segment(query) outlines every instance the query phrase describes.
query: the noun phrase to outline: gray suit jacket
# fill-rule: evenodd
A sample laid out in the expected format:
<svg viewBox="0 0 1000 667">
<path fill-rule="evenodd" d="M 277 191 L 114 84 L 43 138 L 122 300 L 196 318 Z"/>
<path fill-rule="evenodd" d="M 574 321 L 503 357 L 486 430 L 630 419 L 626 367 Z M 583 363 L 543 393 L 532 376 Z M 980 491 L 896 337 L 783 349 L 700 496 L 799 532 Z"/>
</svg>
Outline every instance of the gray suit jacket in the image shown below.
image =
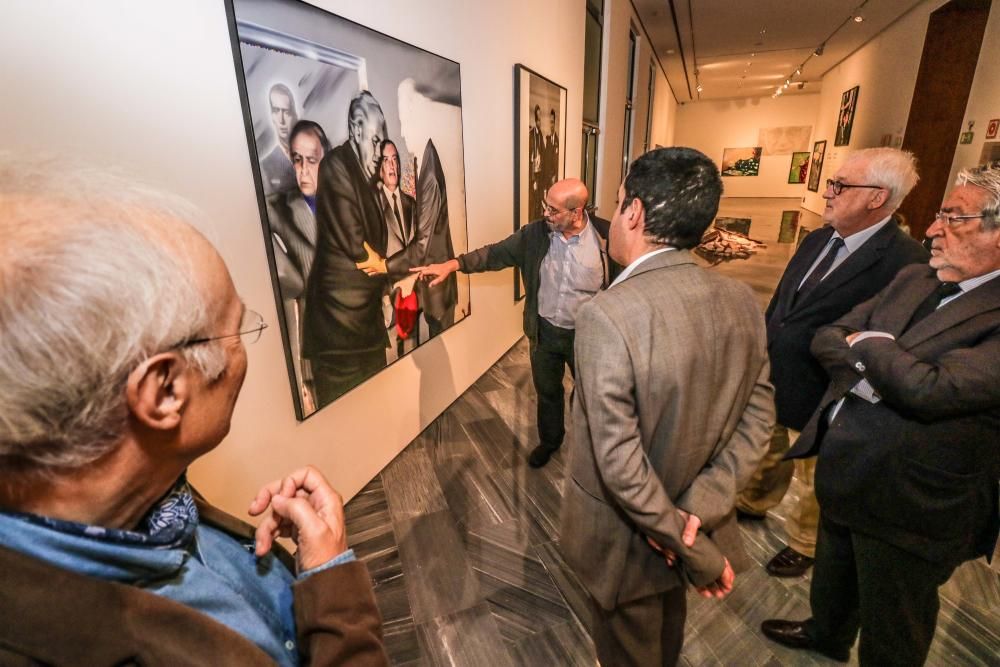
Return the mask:
<svg viewBox="0 0 1000 667">
<path fill-rule="evenodd" d="M 736 496 L 762 459 L 774 420 L 773 388 L 770 384 L 763 317 L 748 287 L 697 266 L 688 251 L 671 250 L 644 261 L 626 280 L 595 296 L 577 315 L 574 430 L 562 517 L 561 545 L 564 556 L 596 601 L 605 609 L 684 584 L 682 576 L 698 586 L 715 580 L 722 572 L 724 554 L 738 570 L 746 559 L 732 512 Z M 676 510 L 681 508 L 701 518 L 704 531 L 689 550 L 680 540 L 685 523 Z M 683 568 L 672 568 L 646 543 L 646 535 L 680 555 Z"/>
</svg>

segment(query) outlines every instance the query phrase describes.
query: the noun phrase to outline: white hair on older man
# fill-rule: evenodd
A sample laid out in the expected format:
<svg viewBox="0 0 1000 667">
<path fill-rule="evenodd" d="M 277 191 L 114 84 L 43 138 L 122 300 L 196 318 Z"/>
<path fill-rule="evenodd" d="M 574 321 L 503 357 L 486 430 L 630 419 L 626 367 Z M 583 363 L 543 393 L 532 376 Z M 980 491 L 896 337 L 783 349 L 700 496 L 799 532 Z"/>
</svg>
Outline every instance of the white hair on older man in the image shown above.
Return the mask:
<svg viewBox="0 0 1000 667">
<path fill-rule="evenodd" d="M 1000 159 L 974 168 L 963 170 L 959 173 L 955 184 L 959 186 L 966 185 L 975 186 L 987 191 L 989 197 L 982 211 L 981 228 L 985 230 L 996 229 L 1000 224 Z"/>
<path fill-rule="evenodd" d="M 859 150 L 849 155 L 845 164 L 861 160 L 865 162 L 865 184 L 878 186 L 886 189 L 890 192 L 885 205 L 888 212 L 894 212 L 917 183 L 919 179 L 914 155 L 910 152 L 888 147 L 880 147 Z"/>
<path fill-rule="evenodd" d="M 167 220 L 181 226 L 196 215 L 191 207 L 178 199 L 100 170 L 60 168 L 55 160 L 33 163 L 0 153 L 0 403 L 0 476 L 18 472 L 52 473 L 81 467 L 110 452 L 125 433 L 128 417 L 125 387 L 128 374 L 149 356 L 174 347 L 211 380 L 223 373 L 225 360 L 222 348 L 213 343 L 178 348 L 183 342 L 208 333 L 208 306 L 193 279 L 194 271 L 183 252 L 182 243 L 154 233 Z"/>
</svg>

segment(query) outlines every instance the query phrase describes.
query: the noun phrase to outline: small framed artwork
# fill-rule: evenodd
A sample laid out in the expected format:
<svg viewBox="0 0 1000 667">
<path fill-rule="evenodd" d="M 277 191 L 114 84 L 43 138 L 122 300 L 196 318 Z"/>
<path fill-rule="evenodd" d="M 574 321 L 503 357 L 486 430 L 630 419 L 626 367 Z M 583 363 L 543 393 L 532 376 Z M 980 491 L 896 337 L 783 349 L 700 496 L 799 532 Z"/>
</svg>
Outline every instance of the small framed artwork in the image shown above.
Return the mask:
<svg viewBox="0 0 1000 667">
<path fill-rule="evenodd" d="M 757 176 L 759 172 L 760 159 L 762 151 L 762 147 L 750 147 L 746 148 L 725 148 L 723 156 L 721 170 L 721 176 Z"/>
<path fill-rule="evenodd" d="M 779 230 L 778 241 L 779 244 L 789 244 L 795 242 L 800 218 L 800 211 L 796 210 L 784 210 L 782 214 Z"/>
<path fill-rule="evenodd" d="M 840 109 L 838 117 L 838 122 L 835 140 L 835 146 L 845 146 L 849 144 L 856 112 L 859 92 L 859 86 L 855 86 L 842 94 Z"/>
<path fill-rule="evenodd" d="M 988 124 L 985 138 L 988 140 L 995 139 L 998 133 L 998 129 L 1000 129 L 1000 119 L 991 119 Z"/>
<path fill-rule="evenodd" d="M 969 131 L 967 132 L 961 133 L 960 138 L 960 144 L 972 144 L 974 136 L 974 132 Z"/>
<path fill-rule="evenodd" d="M 825 151 L 827 143 L 825 140 L 815 142 L 811 158 L 807 188 L 811 191 L 818 192 L 819 188 L 822 167 L 825 156 Z"/>
<path fill-rule="evenodd" d="M 803 152 L 793 152 L 789 171 L 788 180 L 788 184 L 800 184 L 805 183 L 809 165 L 810 154 L 807 150 Z"/>
<path fill-rule="evenodd" d="M 543 205 L 548 188 L 565 177 L 565 152 L 561 148 L 566 136 L 567 89 L 518 63 L 514 68 L 515 128 L 515 196 L 514 231 L 533 221 L 543 218 Z M 514 301 L 523 299 L 519 272 L 515 269 Z"/>
</svg>

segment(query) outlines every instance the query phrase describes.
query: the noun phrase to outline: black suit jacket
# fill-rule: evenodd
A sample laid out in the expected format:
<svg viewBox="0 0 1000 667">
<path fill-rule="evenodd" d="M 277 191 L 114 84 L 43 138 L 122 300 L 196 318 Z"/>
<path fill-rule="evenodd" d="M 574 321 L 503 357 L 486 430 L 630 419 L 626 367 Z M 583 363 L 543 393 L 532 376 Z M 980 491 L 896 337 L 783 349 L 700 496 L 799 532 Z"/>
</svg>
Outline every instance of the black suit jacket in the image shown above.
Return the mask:
<svg viewBox="0 0 1000 667">
<path fill-rule="evenodd" d="M 902 231 L 894 221 L 890 221 L 847 258 L 811 292 L 793 304 L 798 286 L 833 234 L 832 227 L 825 227 L 808 235 L 790 261 L 766 311 L 768 347 L 771 363 L 771 380 L 775 387 L 775 399 L 778 423 L 796 430 L 803 428 L 816 408 L 828 382 L 827 374 L 810 352 L 809 346 L 817 329 L 838 319 L 856 305 L 872 297 L 888 284 L 902 267 L 908 264 L 927 261 L 928 253 L 921 245 Z"/>
<path fill-rule="evenodd" d="M 388 343 L 381 306 L 381 299 L 386 283 L 385 275 L 369 277 L 355 265 L 368 257 L 362 243 L 367 242 L 381 257 L 386 256 L 387 232 L 376 195 L 349 143 L 345 142 L 328 153 L 321 162 L 319 170 L 316 213 L 317 231 L 316 254 L 307 284 L 307 307 L 304 319 L 303 354 L 309 358 L 332 353 L 350 353 L 384 348 Z"/>
<path fill-rule="evenodd" d="M 992 554 L 998 534 L 998 481 L 1000 474 L 1000 279 L 995 279 L 946 304 L 903 333 L 916 308 L 938 284 L 929 266 L 907 266 L 885 290 L 818 334 L 811 348 L 831 375 L 831 382 L 818 410 L 791 451 L 788 457 L 819 455 L 816 473 L 816 492 L 824 515 L 859 532 L 872 534 L 930 561 L 948 563 Z M 848 392 L 865 377 L 883 399 L 875 405 Z M 848 347 L 844 337 L 853 331 L 887 331 L 898 339 L 870 338 Z M 827 425 L 826 413 L 837 400 L 847 397 L 833 424 Z"/>
</svg>

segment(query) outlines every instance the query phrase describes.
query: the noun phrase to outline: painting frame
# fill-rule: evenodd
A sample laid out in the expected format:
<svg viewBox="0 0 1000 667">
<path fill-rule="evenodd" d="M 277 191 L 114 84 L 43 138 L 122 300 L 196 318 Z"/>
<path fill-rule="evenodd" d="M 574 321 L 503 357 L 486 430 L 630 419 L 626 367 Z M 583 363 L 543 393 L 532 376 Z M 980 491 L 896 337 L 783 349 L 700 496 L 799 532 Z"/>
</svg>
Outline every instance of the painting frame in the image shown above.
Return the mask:
<svg viewBox="0 0 1000 667">
<path fill-rule="evenodd" d="M 797 151 L 792 153 L 792 156 L 789 169 L 788 184 L 801 184 L 806 183 L 811 153 L 808 151 Z"/>
<path fill-rule="evenodd" d="M 759 175 L 760 162 L 762 153 L 762 147 L 757 147 L 724 148 L 720 169 L 721 176 L 728 177 L 754 177 Z"/>
<path fill-rule="evenodd" d="M 825 159 L 827 140 L 815 141 L 810 161 L 807 189 L 813 192 L 818 192 L 823 164 Z"/>
<path fill-rule="evenodd" d="M 837 124 L 834 147 L 845 146 L 849 145 L 857 109 L 860 86 L 856 85 L 843 93 L 837 120 Z"/>
<path fill-rule="evenodd" d="M 224 4 L 256 199 L 296 418 L 304 421 L 472 313 L 469 277 L 459 273 L 447 284 L 445 297 L 409 275 L 409 267 L 443 261 L 468 250 L 464 128 L 460 63 L 301 0 L 226 0 Z M 296 144 L 302 136 L 299 120 L 320 127 L 310 133 L 317 147 L 311 183 L 298 173 L 305 160 Z M 353 349 L 326 352 L 332 338 L 366 346 L 361 353 L 376 361 L 357 373 L 344 371 L 329 362 L 330 357 L 351 367 L 356 356 Z M 324 164 L 353 150 L 351 190 L 333 183 L 336 166 L 324 172 Z M 266 161 L 282 148 L 284 162 L 302 158 L 292 170 L 291 186 L 268 170 Z M 364 313 L 359 323 L 330 319 L 338 327 L 333 334 L 307 320 L 324 311 L 336 311 L 328 318 Z M 382 267 L 370 275 L 361 269 L 365 252 L 374 252 Z M 377 189 L 383 186 L 398 194 L 397 209 L 387 209 Z M 315 277 L 323 253 L 323 270 L 350 276 L 343 283 Z M 372 141 L 357 139 L 347 127 L 361 122 Z M 328 334 L 306 354 L 307 328 L 313 339 Z M 347 310 L 359 293 L 359 284 L 363 307 Z M 448 312 L 440 319 L 433 303 L 439 303 Z M 394 178 L 383 167 L 387 162 L 396 164 Z M 357 236 L 342 242 L 337 229 Z M 384 139 L 390 140 L 397 153 L 392 156 Z M 300 267 L 294 292 L 292 274 Z M 350 208 L 356 219 L 342 218 Z M 313 202 L 307 207 L 309 185 Z"/>
<path fill-rule="evenodd" d="M 514 165 L 514 201 L 513 228 L 514 232 L 533 221 L 543 217 L 542 204 L 547 188 L 553 183 L 564 178 L 566 173 L 566 150 L 568 89 L 519 62 L 513 67 Z M 521 301 L 524 297 L 520 271 L 514 268 L 514 302 Z M 543 105 L 548 107 L 547 114 Z"/>
</svg>

